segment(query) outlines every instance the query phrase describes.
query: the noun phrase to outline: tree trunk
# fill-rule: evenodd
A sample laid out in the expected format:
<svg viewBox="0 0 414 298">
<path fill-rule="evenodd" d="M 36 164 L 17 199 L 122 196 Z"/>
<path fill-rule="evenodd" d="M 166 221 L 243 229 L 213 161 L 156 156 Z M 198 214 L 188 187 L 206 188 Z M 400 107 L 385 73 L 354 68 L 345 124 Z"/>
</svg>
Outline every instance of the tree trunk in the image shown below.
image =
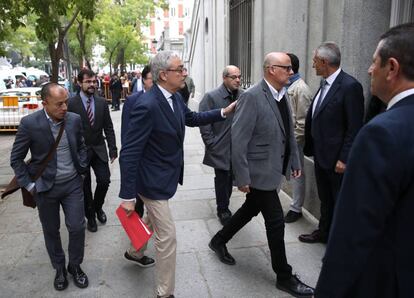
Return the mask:
<svg viewBox="0 0 414 298">
<path fill-rule="evenodd" d="M 80 60 L 83 62 L 79 65 L 85 66 L 84 63 L 85 62 L 87 68 L 91 70 L 91 66 L 87 53 L 86 48 L 86 44 L 87 32 L 89 27 L 89 23 L 86 23 L 84 27 L 84 21 L 78 21 L 78 26 L 76 35 L 80 46 L 81 54 Z"/>
</svg>

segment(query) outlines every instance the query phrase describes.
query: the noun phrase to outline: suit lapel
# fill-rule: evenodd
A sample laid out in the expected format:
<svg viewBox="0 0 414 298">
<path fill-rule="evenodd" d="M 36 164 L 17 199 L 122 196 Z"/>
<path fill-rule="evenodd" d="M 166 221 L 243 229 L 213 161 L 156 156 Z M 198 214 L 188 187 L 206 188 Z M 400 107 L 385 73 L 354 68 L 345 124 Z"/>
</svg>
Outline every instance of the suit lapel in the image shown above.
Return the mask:
<svg viewBox="0 0 414 298">
<path fill-rule="evenodd" d="M 87 115 L 86 110 L 84 106 L 81 98 L 80 95 L 77 95 L 76 98 L 76 104 L 78 112 L 78 113 L 81 117 L 84 124 L 85 123 L 90 127 L 91 127 L 89 119 Z M 95 102 L 95 114 L 97 109 L 96 106 L 96 100 Z M 95 118 L 96 120 L 96 117 Z M 96 121 L 95 122 L 96 124 Z"/>
<path fill-rule="evenodd" d="M 343 71 L 341 71 L 335 80 L 330 88 L 328 93 L 325 96 L 322 103 L 317 111 L 315 111 L 315 115 L 312 117 L 314 118 L 318 116 L 318 115 L 326 106 L 333 97 L 333 96 L 339 88 L 340 88 L 343 76 Z"/>
<path fill-rule="evenodd" d="M 47 132 L 46 135 L 46 137 L 48 141 L 51 145 L 55 142 L 54 135 L 53 137 L 52 131 L 50 127 L 49 120 L 47 119 L 45 110 L 43 110 L 41 115 L 39 123 L 41 127 L 41 131 L 43 131 Z"/>
<path fill-rule="evenodd" d="M 182 130 L 178 121 L 166 98 L 164 96 L 160 89 L 156 86 L 154 86 L 155 95 L 158 100 L 159 105 L 162 112 L 170 123 L 175 129 L 177 131 L 177 135 L 181 140 L 182 136 Z M 176 106 L 179 106 L 178 102 Z M 180 107 L 178 107 L 178 108 L 180 112 Z M 182 112 L 179 113 L 182 114 Z"/>
<path fill-rule="evenodd" d="M 94 125 L 92 126 L 95 126 L 99 123 L 97 122 L 102 120 L 100 119 L 104 119 L 104 117 L 103 113 L 104 109 L 102 105 L 104 104 L 104 101 L 100 100 L 95 96 L 94 97 L 94 103 L 95 107 L 94 114 Z M 86 115 L 86 112 L 85 113 Z"/>
<path fill-rule="evenodd" d="M 265 94 L 265 96 L 275 115 L 281 129 L 284 135 L 286 135 L 285 129 L 284 127 L 283 120 L 278 107 L 277 106 L 276 100 L 274 99 L 268 86 L 267 85 L 267 84 L 263 79 L 262 84 L 263 90 Z"/>
</svg>

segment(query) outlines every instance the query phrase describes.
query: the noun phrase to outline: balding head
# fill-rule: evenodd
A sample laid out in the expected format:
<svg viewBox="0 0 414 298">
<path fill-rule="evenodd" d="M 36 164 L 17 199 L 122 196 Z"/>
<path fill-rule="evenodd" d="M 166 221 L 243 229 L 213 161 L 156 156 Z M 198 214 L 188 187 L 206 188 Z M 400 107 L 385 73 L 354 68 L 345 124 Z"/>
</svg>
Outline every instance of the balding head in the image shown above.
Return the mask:
<svg viewBox="0 0 414 298">
<path fill-rule="evenodd" d="M 223 83 L 226 87 L 228 89 L 231 91 L 234 91 L 240 88 L 241 76 L 240 70 L 237 66 L 231 65 L 229 65 L 224 68 L 223 73 Z"/>
<path fill-rule="evenodd" d="M 266 55 L 263 63 L 264 73 L 264 78 L 278 91 L 282 89 L 289 81 L 289 77 L 293 74 L 291 62 L 289 57 L 286 53 L 280 52 L 271 52 Z"/>
</svg>

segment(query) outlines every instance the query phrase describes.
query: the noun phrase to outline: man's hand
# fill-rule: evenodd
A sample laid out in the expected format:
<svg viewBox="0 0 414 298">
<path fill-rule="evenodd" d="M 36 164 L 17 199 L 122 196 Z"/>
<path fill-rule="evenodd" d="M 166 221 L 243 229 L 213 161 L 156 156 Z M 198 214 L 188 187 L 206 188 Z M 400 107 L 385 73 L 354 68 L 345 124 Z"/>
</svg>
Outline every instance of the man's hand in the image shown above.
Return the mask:
<svg viewBox="0 0 414 298">
<path fill-rule="evenodd" d="M 301 170 L 292 170 L 292 173 L 291 174 L 293 178 L 299 178 L 301 175 Z"/>
<path fill-rule="evenodd" d="M 135 210 L 135 206 L 136 202 L 134 201 L 124 201 L 121 203 L 121 207 L 126 211 L 127 216 L 130 216 Z"/>
<path fill-rule="evenodd" d="M 223 113 L 225 116 L 229 115 L 229 114 L 234 112 L 236 106 L 237 100 L 233 102 L 225 108 L 223 109 Z"/>
<path fill-rule="evenodd" d="M 343 174 L 345 172 L 346 168 L 346 164 L 339 160 L 338 160 L 335 167 L 335 172 L 341 174 Z"/>
<path fill-rule="evenodd" d="M 115 161 L 117 157 L 112 157 L 110 160 L 111 164 Z"/>
<path fill-rule="evenodd" d="M 242 186 L 238 187 L 239 190 L 244 193 L 250 193 L 250 189 L 249 185 L 244 185 L 246 186 Z"/>
</svg>

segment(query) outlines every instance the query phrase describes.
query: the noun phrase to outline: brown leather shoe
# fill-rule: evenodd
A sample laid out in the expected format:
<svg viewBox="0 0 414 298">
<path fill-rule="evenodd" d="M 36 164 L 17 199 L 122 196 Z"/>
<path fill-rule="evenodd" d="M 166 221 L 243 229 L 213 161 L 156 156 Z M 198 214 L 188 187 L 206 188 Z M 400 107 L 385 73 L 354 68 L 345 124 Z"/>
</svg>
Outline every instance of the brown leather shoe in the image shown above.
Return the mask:
<svg viewBox="0 0 414 298">
<path fill-rule="evenodd" d="M 320 230 L 316 230 L 309 234 L 303 234 L 298 237 L 299 241 L 306 243 L 327 243 L 327 241 L 326 237 L 324 237 Z"/>
</svg>

